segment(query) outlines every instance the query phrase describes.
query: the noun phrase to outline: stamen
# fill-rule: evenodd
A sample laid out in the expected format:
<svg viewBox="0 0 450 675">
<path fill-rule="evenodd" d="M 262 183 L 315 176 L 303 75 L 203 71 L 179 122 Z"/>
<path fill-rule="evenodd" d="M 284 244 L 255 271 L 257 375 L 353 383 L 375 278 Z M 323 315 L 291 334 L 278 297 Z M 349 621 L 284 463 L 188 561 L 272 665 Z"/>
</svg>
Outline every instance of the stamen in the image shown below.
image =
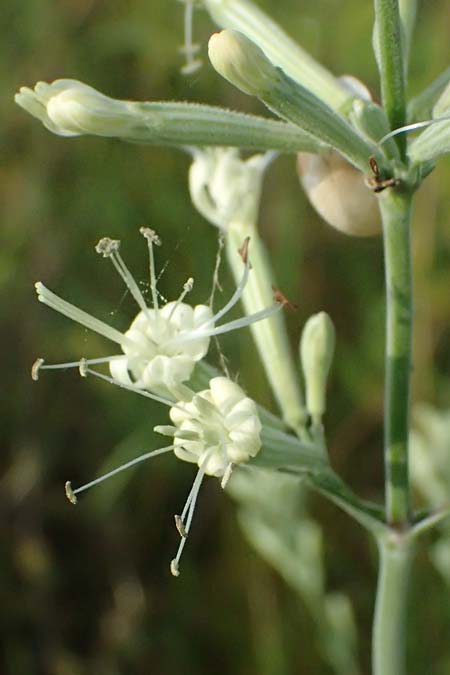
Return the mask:
<svg viewBox="0 0 450 675">
<path fill-rule="evenodd" d="M 178 530 L 181 536 L 181 540 L 177 552 L 176 557 L 172 560 L 170 565 L 171 573 L 175 576 L 179 576 L 179 563 L 189 532 L 199 491 L 205 474 L 203 468 L 199 468 L 197 474 L 183 510 L 181 517 L 176 517 L 175 520 Z M 203 464 L 205 464 L 208 458 L 209 454 L 205 458 Z"/>
<path fill-rule="evenodd" d="M 42 358 L 37 358 L 35 362 L 33 364 L 31 370 L 31 376 L 33 381 L 38 381 L 39 379 L 39 372 L 44 363 L 44 359 Z"/>
<path fill-rule="evenodd" d="M 46 362 L 42 358 L 38 358 L 33 365 L 31 373 L 33 380 L 37 381 L 41 370 L 80 368 L 80 360 L 70 362 L 55 364 L 48 364 L 42 365 Z M 83 359 L 83 363 L 87 365 L 92 365 L 105 363 L 109 363 L 112 361 L 124 358 L 123 354 L 121 355 L 116 355 L 91 359 Z"/>
<path fill-rule="evenodd" d="M 194 283 L 194 279 L 191 277 L 184 283 L 183 290 L 179 297 L 172 308 L 167 321 L 170 321 L 174 313 L 178 307 L 183 301 L 185 297 L 188 293 L 192 291 Z"/>
<path fill-rule="evenodd" d="M 155 400 L 168 406 L 178 408 L 184 410 L 184 409 L 176 405 L 173 401 L 149 392 L 149 391 L 141 389 L 132 385 L 128 385 L 120 382 L 104 374 L 86 367 L 85 371 L 86 375 L 92 375 L 109 383 L 119 387 L 133 392 L 145 397 Z"/>
<path fill-rule="evenodd" d="M 110 259 L 117 272 L 123 280 L 128 289 L 142 311 L 148 314 L 148 308 L 144 298 L 137 284 L 119 252 L 120 245 L 120 241 L 107 238 L 102 238 L 95 247 L 95 250 L 104 257 Z"/>
<path fill-rule="evenodd" d="M 37 282 L 35 286 L 38 296 L 38 300 L 72 320 L 122 346 L 127 345 L 131 348 L 135 347 L 135 343 L 129 338 L 122 333 L 107 324 L 59 297 L 47 288 L 41 282 Z"/>
<path fill-rule="evenodd" d="M 73 504 L 77 503 L 76 495 L 96 485 L 121 472 L 141 462 L 161 454 L 164 454 L 174 449 L 173 445 L 165 447 L 141 455 L 92 481 L 74 490 L 72 489 L 70 481 L 66 481 L 65 488 L 67 497 Z"/>
<path fill-rule="evenodd" d="M 245 261 L 245 266 L 243 275 L 239 284 L 234 293 L 226 305 L 218 312 L 212 317 L 206 321 L 200 326 L 204 328 L 210 325 L 215 323 L 223 316 L 238 302 L 242 295 L 244 289 L 247 283 L 250 269 L 250 261 L 247 255 L 247 259 Z"/>
<path fill-rule="evenodd" d="M 223 233 L 219 231 L 218 239 L 217 244 L 218 243 L 212 282 L 212 287 L 210 297 L 208 303 L 211 309 L 212 308 L 214 300 L 215 293 L 218 288 L 222 292 L 222 287 L 219 280 L 219 272 L 222 260 L 222 253 L 225 243 L 225 239 Z"/>
<path fill-rule="evenodd" d="M 224 490 L 232 474 L 234 468 L 234 464 L 233 463 L 229 463 L 226 468 L 221 481 L 221 486 Z"/>
<path fill-rule="evenodd" d="M 161 246 L 161 240 L 155 231 L 147 227 L 141 227 L 140 232 L 147 240 L 148 244 L 149 256 L 150 282 L 154 309 L 158 310 L 158 297 L 156 283 L 155 267 L 153 245 Z"/>
<path fill-rule="evenodd" d="M 186 75 L 192 74 L 198 70 L 201 66 L 203 62 L 199 59 L 194 59 L 195 54 L 199 52 L 200 46 L 193 43 L 193 13 L 194 9 L 192 0 L 184 0 L 185 4 L 184 21 L 184 45 L 180 50 L 186 57 L 186 64 L 181 68 L 181 72 Z"/>
<path fill-rule="evenodd" d="M 166 342 L 166 346 L 178 345 L 195 340 L 218 335 L 247 326 L 260 321 L 271 316 L 279 311 L 283 308 L 283 304 L 278 303 L 252 314 L 229 322 L 208 330 L 204 330 L 205 323 L 197 329 L 183 333 L 173 339 Z"/>
<path fill-rule="evenodd" d="M 296 311 L 298 309 L 298 305 L 289 301 L 283 293 L 276 286 L 272 285 L 272 289 L 274 296 L 274 300 L 282 306 L 287 308 L 292 311 Z"/>
</svg>

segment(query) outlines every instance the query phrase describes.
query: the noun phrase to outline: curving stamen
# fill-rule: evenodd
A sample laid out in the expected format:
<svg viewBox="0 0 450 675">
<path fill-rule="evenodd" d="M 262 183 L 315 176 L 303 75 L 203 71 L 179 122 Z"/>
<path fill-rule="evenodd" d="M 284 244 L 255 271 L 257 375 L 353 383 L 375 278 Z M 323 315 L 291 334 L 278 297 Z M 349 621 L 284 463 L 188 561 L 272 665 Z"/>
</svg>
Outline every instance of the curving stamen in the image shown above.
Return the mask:
<svg viewBox="0 0 450 675">
<path fill-rule="evenodd" d="M 86 375 L 92 375 L 107 382 L 123 389 L 128 390 L 161 403 L 170 407 L 178 408 L 184 410 L 183 408 L 177 405 L 174 401 L 152 393 L 146 390 L 137 387 L 133 385 L 125 384 L 116 380 L 109 376 L 85 366 L 84 371 Z M 84 364 L 88 364 L 86 360 Z M 77 365 L 81 365 L 79 361 Z"/>
<path fill-rule="evenodd" d="M 246 255 L 244 271 L 241 279 L 234 293 L 226 305 L 220 310 L 212 317 L 204 322 L 201 326 L 203 328 L 215 323 L 231 309 L 240 299 L 242 295 L 244 289 L 247 283 L 249 274 L 251 268 L 250 261 L 248 255 Z"/>
<path fill-rule="evenodd" d="M 175 517 L 176 525 L 181 537 L 181 540 L 175 557 L 171 562 L 170 566 L 171 572 L 174 576 L 179 576 L 179 562 L 188 536 L 192 521 L 199 492 L 205 473 L 204 469 L 201 466 L 198 471 L 187 499 L 181 516 Z M 209 453 L 202 464 L 203 466 L 206 463 Z"/>
<path fill-rule="evenodd" d="M 179 306 L 183 301 L 187 294 L 192 291 L 194 283 L 194 279 L 190 276 L 183 286 L 183 290 L 179 297 L 172 308 L 167 320 L 170 322 L 171 318 L 172 318 L 174 313 Z"/>
<path fill-rule="evenodd" d="M 158 298 L 156 277 L 155 270 L 154 254 L 153 245 L 161 246 L 161 240 L 155 231 L 147 227 L 141 227 L 140 232 L 144 237 L 147 240 L 149 253 L 149 260 L 150 282 L 154 311 L 158 311 Z"/>
<path fill-rule="evenodd" d="M 442 122 L 446 122 L 450 120 L 450 116 L 448 115 L 433 119 L 427 120 L 413 123 L 400 127 L 390 132 L 384 136 L 378 141 L 378 145 L 380 146 L 388 140 L 400 134 L 404 133 L 411 132 L 437 124 Z"/>
<path fill-rule="evenodd" d="M 139 287 L 125 263 L 119 252 L 120 245 L 120 241 L 105 237 L 99 241 L 95 248 L 96 252 L 100 254 L 104 257 L 110 259 L 114 267 L 122 279 L 141 310 L 147 314 L 149 310 Z"/>
<path fill-rule="evenodd" d="M 59 297 L 47 288 L 41 282 L 37 282 L 35 286 L 39 301 L 43 303 L 76 322 L 93 331 L 122 346 L 126 345 L 131 348 L 135 348 L 135 343 L 129 338 L 119 331 L 113 328 L 107 324 Z"/>
<path fill-rule="evenodd" d="M 164 343 L 170 347 L 199 339 L 215 336 L 253 324 L 269 317 L 281 310 L 284 305 L 277 303 L 255 313 L 226 323 L 207 330 L 204 329 L 205 324 L 194 330 L 179 334 L 178 336 Z"/>
<path fill-rule="evenodd" d="M 71 485 L 70 481 L 66 482 L 65 487 L 66 495 L 70 502 L 74 504 L 78 503 L 76 495 L 91 488 L 96 485 L 125 470 L 141 462 L 161 454 L 164 454 L 174 449 L 173 445 L 169 446 L 145 453 L 131 460 L 93 480 L 74 490 Z"/>
</svg>

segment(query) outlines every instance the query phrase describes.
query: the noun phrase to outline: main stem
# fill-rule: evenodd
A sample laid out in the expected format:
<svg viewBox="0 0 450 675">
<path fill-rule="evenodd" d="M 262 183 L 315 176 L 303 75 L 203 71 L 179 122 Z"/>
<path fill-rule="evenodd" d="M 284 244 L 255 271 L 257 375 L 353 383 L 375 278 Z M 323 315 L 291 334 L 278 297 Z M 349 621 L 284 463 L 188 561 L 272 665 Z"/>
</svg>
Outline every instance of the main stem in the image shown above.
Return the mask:
<svg viewBox="0 0 450 675">
<path fill-rule="evenodd" d="M 377 46 L 376 53 L 380 74 L 382 101 L 392 129 L 399 128 L 405 124 L 406 116 L 405 93 L 405 73 L 404 50 L 399 7 L 399 0 L 375 0 L 376 30 L 375 37 Z M 405 135 L 398 135 L 396 141 L 403 157 L 406 153 L 406 140 Z"/>
<path fill-rule="evenodd" d="M 406 604 L 412 553 L 411 546 L 400 538 L 390 540 L 383 537 L 378 540 L 380 559 L 380 570 L 378 583 L 374 622 L 373 643 L 373 675 L 405 675 L 405 638 Z"/>
<path fill-rule="evenodd" d="M 409 518 L 409 491 L 408 450 L 412 328 L 412 319 L 413 313 L 410 229 L 411 211 L 411 193 L 390 189 L 380 196 L 380 205 L 383 223 L 384 248 L 386 283 L 386 374 L 385 397 L 385 471 L 386 515 L 387 521 L 390 525 L 407 526 Z"/>
</svg>

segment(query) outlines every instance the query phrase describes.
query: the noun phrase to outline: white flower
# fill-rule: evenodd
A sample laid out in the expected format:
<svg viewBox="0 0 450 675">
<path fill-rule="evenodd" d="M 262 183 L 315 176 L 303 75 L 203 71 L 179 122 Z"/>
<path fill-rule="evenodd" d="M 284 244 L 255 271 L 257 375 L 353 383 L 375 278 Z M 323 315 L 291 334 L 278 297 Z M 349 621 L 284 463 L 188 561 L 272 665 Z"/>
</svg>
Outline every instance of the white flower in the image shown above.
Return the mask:
<svg viewBox="0 0 450 675">
<path fill-rule="evenodd" d="M 234 294 L 221 310 L 214 314 L 210 307 L 202 304 L 193 307 L 182 301 L 193 286 L 192 278 L 187 281 L 179 298 L 175 301 L 160 303 L 157 290 L 153 246 L 161 243 L 156 234 L 148 228 L 140 228 L 148 243 L 150 262 L 150 283 L 153 307 L 148 307 L 143 295 L 120 255 L 118 241 L 105 238 L 98 243 L 96 249 L 103 256 L 109 258 L 125 283 L 140 309 L 127 331 L 121 332 L 62 299 L 39 282 L 35 285 L 39 300 L 75 321 L 120 345 L 123 353 L 85 361 L 87 365 L 103 363 L 108 363 L 113 381 L 131 387 L 150 390 L 173 396 L 176 400 L 186 398 L 183 383 L 190 379 L 195 366 L 207 353 L 211 336 L 246 326 L 266 318 L 282 307 L 278 302 L 254 314 L 219 325 L 215 324 L 239 301 L 251 270 L 247 252 L 248 240 L 243 249 L 244 269 L 242 279 Z M 80 361 L 45 366 L 40 358 L 33 369 L 33 378 L 37 379 L 40 369 L 78 367 Z"/>
<path fill-rule="evenodd" d="M 256 405 L 237 384 L 225 377 L 215 377 L 209 383 L 210 388 L 195 394 L 190 402 L 180 402 L 170 410 L 170 417 L 175 427 L 155 427 L 156 431 L 175 436 L 175 453 L 180 459 L 197 464 L 208 475 L 219 477 L 227 476 L 230 466 L 246 462 L 257 454 L 261 446 L 260 436 L 261 426 L 257 413 Z"/>
<path fill-rule="evenodd" d="M 76 489 L 72 488 L 70 481 L 65 483 L 66 496 L 73 504 L 77 503 L 78 494 L 131 467 L 150 458 L 173 451 L 177 458 L 198 465 L 198 470 L 181 515 L 175 515 L 175 523 L 181 538 L 176 557 L 171 561 L 171 571 L 174 576 L 179 576 L 179 563 L 192 522 L 199 491 L 205 475 L 221 477 L 221 486 L 225 487 L 233 467 L 247 462 L 258 454 L 261 448 L 261 433 L 262 427 L 255 402 L 247 396 L 238 385 L 225 377 L 217 377 L 210 380 L 209 389 L 196 394 L 191 392 L 191 401 L 187 402 L 183 401 L 173 404 L 146 392 L 136 390 L 139 394 L 150 396 L 170 406 L 170 417 L 175 426 L 163 425 L 155 426 L 154 431 L 174 437 L 173 444 L 141 455 L 102 476 Z M 89 374 L 100 375 L 88 367 L 85 361 L 81 361 L 79 365 L 81 374 L 85 376 Z"/>
</svg>

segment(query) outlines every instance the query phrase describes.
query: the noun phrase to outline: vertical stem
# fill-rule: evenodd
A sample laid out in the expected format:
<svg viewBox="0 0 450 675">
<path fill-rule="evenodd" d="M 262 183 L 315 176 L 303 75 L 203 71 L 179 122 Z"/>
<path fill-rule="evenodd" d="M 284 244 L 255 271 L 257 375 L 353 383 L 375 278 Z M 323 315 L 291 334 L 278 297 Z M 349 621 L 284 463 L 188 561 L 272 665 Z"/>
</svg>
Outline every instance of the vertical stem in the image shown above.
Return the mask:
<svg viewBox="0 0 450 675">
<path fill-rule="evenodd" d="M 393 130 L 404 125 L 406 118 L 404 53 L 398 0 L 375 0 L 376 30 L 375 34 L 377 59 L 380 73 L 382 102 Z M 401 134 L 395 137 L 403 158 L 406 154 L 406 137 Z"/>
<path fill-rule="evenodd" d="M 282 412 L 284 421 L 300 435 L 304 432 L 306 413 L 303 403 L 298 372 L 293 360 L 283 316 L 278 313 L 266 319 L 250 326 L 262 362 L 269 382 Z M 267 252 L 255 226 L 239 222 L 229 223 L 226 236 L 226 250 L 229 264 L 236 279 L 240 279 L 242 272 L 242 261 L 238 252 L 246 236 L 250 237 L 249 254 L 252 266 L 247 285 L 243 292 L 242 300 L 246 313 L 256 312 L 273 303 L 273 276 Z"/>
<path fill-rule="evenodd" d="M 373 675 L 405 675 L 405 628 L 407 595 L 412 554 L 411 545 L 400 539 L 390 541 L 383 536 L 378 542 L 380 559 L 380 567 L 375 610 L 373 636 Z"/>
<path fill-rule="evenodd" d="M 385 397 L 385 467 L 386 511 L 387 519 L 390 524 L 407 524 L 409 516 L 409 485 L 408 452 L 410 383 L 412 335 L 412 281 L 410 231 L 411 207 L 411 193 L 388 189 L 380 197 L 380 206 L 383 224 L 386 288 L 386 374 Z"/>
</svg>

